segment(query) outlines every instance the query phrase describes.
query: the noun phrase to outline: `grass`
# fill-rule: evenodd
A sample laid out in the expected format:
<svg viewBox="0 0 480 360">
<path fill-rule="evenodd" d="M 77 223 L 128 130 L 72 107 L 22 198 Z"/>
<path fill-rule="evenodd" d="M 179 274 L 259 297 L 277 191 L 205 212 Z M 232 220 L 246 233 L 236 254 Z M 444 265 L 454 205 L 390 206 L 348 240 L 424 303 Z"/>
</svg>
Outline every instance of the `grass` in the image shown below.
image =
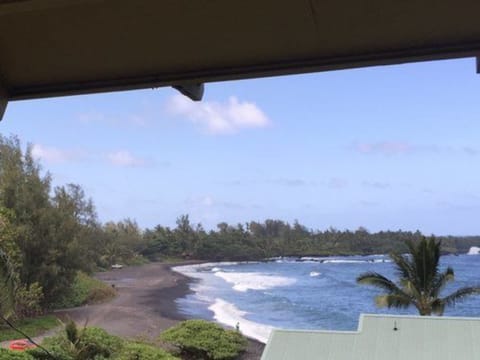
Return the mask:
<svg viewBox="0 0 480 360">
<path fill-rule="evenodd" d="M 60 325 L 59 320 L 55 316 L 51 315 L 44 316 L 22 320 L 16 323 L 15 322 L 15 326 L 22 331 L 32 337 L 38 336 L 43 333 Z M 1 327 L 0 330 L 0 341 L 4 341 L 18 339 L 23 337 L 19 333 L 9 328 L 5 328 Z"/>
<path fill-rule="evenodd" d="M 54 305 L 54 308 L 67 308 L 81 306 L 87 304 L 92 304 L 102 302 L 110 299 L 115 296 L 116 292 L 111 286 L 82 272 L 79 272 L 76 277 L 72 285 L 70 292 L 57 301 Z"/>
</svg>

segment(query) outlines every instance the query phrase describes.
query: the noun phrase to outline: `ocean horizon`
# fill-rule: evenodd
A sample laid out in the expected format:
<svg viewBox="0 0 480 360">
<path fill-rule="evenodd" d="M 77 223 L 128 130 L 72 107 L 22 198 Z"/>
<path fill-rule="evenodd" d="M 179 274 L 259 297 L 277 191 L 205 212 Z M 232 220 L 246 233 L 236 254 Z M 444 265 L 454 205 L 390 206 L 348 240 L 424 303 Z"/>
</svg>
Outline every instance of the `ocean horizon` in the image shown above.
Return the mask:
<svg viewBox="0 0 480 360">
<path fill-rule="evenodd" d="M 316 330 L 357 330 L 360 313 L 413 315 L 417 314 L 416 308 L 400 309 L 377 308 L 373 298 L 381 292 L 377 289 L 356 284 L 356 277 L 365 271 L 375 271 L 395 280 L 395 272 L 392 264 L 387 255 L 380 255 L 285 258 L 275 258 L 260 262 L 217 262 L 177 266 L 172 269 L 195 280 L 190 283 L 191 293 L 176 301 L 180 312 L 190 318 L 199 318 L 216 321 L 233 328 L 238 327 L 243 334 L 264 343 L 268 340 L 272 328 Z M 463 286 L 480 285 L 480 256 L 464 255 L 442 255 L 440 262 L 441 269 L 451 266 L 455 271 L 455 281 L 446 286 L 445 294 Z M 453 307 L 446 309 L 445 316 L 460 316 L 473 317 L 480 316 L 480 296 L 469 298 Z"/>
</svg>

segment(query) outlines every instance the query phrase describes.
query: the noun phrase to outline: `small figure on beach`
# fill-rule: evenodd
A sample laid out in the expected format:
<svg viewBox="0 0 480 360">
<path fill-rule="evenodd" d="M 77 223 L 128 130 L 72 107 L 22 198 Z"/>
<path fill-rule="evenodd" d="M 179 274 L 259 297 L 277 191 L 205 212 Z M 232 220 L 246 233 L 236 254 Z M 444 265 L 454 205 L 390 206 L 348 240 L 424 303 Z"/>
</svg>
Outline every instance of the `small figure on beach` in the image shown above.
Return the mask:
<svg viewBox="0 0 480 360">
<path fill-rule="evenodd" d="M 237 332 L 241 331 L 240 330 L 240 326 L 239 322 L 237 322 L 235 327 Z"/>
</svg>

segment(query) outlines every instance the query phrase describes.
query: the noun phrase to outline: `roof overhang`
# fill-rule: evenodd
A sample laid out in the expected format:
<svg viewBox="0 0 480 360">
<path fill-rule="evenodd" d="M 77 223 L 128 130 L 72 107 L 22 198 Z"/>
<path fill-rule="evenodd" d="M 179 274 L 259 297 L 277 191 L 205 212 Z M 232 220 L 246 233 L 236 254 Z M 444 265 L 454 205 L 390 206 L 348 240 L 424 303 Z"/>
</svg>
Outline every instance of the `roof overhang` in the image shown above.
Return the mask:
<svg viewBox="0 0 480 360">
<path fill-rule="evenodd" d="M 404 0 L 245 0 L 241 1 L 215 0 L 0 0 L 0 85 L 10 100 L 168 86 L 180 87 L 199 96 L 199 84 L 207 82 L 301 73 L 418 61 L 476 56 L 480 53 L 480 2 L 476 0 Z"/>
</svg>

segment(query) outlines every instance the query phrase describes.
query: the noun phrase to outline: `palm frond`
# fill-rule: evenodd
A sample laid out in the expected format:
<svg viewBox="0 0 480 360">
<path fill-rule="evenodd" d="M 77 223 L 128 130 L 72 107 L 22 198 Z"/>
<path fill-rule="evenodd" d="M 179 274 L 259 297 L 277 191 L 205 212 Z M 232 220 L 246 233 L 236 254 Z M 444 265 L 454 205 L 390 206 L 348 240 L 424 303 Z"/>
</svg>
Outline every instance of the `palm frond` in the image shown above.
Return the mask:
<svg viewBox="0 0 480 360">
<path fill-rule="evenodd" d="M 436 242 L 433 236 L 430 239 L 422 238 L 416 249 L 415 255 L 413 256 L 413 260 L 418 277 L 420 281 L 419 286 L 420 289 L 425 292 L 429 291 L 430 285 L 437 275 L 439 270 L 438 266 L 440 257 L 440 250 L 441 242 Z"/>
<path fill-rule="evenodd" d="M 415 283 L 409 279 L 403 279 L 400 281 L 402 286 L 402 291 L 406 293 L 409 296 L 413 298 L 417 298 L 417 299 L 421 297 L 421 295 Z"/>
<path fill-rule="evenodd" d="M 433 280 L 431 284 L 429 293 L 431 297 L 437 297 L 449 281 L 450 282 L 454 280 L 454 270 L 450 267 L 448 267 L 443 273 L 437 274 L 437 275 Z"/>
<path fill-rule="evenodd" d="M 467 297 L 474 295 L 480 295 L 480 287 L 466 287 L 459 289 L 453 293 L 439 300 L 446 306 L 449 306 L 454 305 L 458 302 L 462 301 L 463 300 Z"/>
<path fill-rule="evenodd" d="M 400 254 L 395 253 L 391 253 L 389 256 L 395 264 L 396 265 L 396 269 L 400 276 L 400 278 L 410 279 L 415 275 L 412 265 L 406 257 Z"/>
<path fill-rule="evenodd" d="M 369 285 L 377 287 L 382 289 L 390 293 L 402 293 L 401 289 L 393 282 L 387 278 L 380 274 L 375 272 L 367 272 L 358 276 L 356 280 L 359 284 Z"/>
</svg>

